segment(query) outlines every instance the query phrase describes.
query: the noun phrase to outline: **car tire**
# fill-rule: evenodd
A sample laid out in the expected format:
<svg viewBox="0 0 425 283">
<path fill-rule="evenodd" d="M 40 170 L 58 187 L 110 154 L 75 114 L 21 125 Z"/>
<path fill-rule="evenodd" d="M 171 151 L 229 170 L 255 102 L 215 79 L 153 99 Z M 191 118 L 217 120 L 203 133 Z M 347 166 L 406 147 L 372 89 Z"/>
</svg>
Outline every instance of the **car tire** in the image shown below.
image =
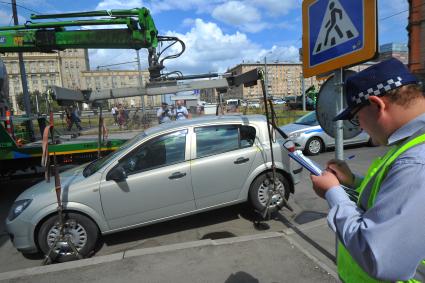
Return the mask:
<svg viewBox="0 0 425 283">
<path fill-rule="evenodd" d="M 65 235 L 69 235 L 72 243 L 73 243 L 80 254 L 84 258 L 90 256 L 95 248 L 99 235 L 99 231 L 96 224 L 86 216 L 76 213 L 64 213 L 65 231 Z M 39 247 L 42 253 L 46 255 L 48 254 L 54 242 L 56 237 L 59 233 L 58 221 L 59 221 L 58 215 L 54 215 L 44 221 L 40 227 L 37 237 Z M 68 261 L 75 260 L 78 258 L 72 253 L 71 249 L 68 245 L 64 244 L 62 246 L 58 247 L 51 253 L 51 257 L 57 262 L 64 262 Z"/>
<path fill-rule="evenodd" d="M 268 198 L 268 190 L 272 188 L 273 185 L 272 180 L 272 172 L 267 172 L 257 177 L 250 186 L 249 195 L 250 204 L 252 205 L 255 210 L 261 213 L 266 209 Z M 277 189 L 283 190 L 283 194 L 286 200 L 288 200 L 290 195 L 290 184 L 286 177 L 285 177 L 280 173 L 276 172 L 277 184 Z M 272 196 L 272 200 L 270 204 L 270 213 L 280 210 L 284 204 L 281 194 L 276 194 Z"/>
<path fill-rule="evenodd" d="M 317 155 L 321 152 L 323 151 L 323 143 L 321 139 L 317 137 L 311 137 L 306 143 L 304 151 L 305 154 L 308 155 L 312 156 L 313 155 Z"/>
</svg>

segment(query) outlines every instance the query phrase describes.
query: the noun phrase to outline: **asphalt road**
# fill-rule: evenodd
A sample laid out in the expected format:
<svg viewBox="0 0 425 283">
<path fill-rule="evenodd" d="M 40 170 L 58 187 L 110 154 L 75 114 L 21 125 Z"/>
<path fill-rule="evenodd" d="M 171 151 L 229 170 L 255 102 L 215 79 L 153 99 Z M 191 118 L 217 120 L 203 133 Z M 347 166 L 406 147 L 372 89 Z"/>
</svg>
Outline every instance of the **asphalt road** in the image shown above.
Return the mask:
<svg viewBox="0 0 425 283">
<path fill-rule="evenodd" d="M 216 210 L 196 215 L 106 236 L 103 243 L 99 248 L 95 256 L 105 255 L 127 250 L 173 244 L 204 239 L 214 239 L 255 234 L 264 232 L 280 231 L 292 225 L 299 227 L 326 216 L 328 208 L 326 201 L 317 197 L 312 190 L 308 172 L 304 171 L 302 181 L 296 185 L 295 194 L 291 196 L 290 203 L 294 208 L 294 213 L 284 208 L 280 213 L 260 226 L 253 225 L 253 220 L 258 220 L 258 216 L 253 213 L 247 205 L 243 204 Z M 41 265 L 42 256 L 38 255 L 25 257 L 14 248 L 4 230 L 4 222 L 8 211 L 15 198 L 24 190 L 38 181 L 34 179 L 28 180 L 22 180 L 4 181 L 0 183 L 0 273 L 8 271 Z M 346 156 L 356 155 L 356 157 L 348 162 L 353 170 L 360 173 L 365 171 L 371 159 L 385 152 L 385 148 L 379 147 L 357 147 L 344 150 Z M 317 162 L 321 164 L 334 157 L 334 151 L 328 151 L 312 158 Z M 320 244 L 316 239 L 310 239 L 313 244 Z"/>
</svg>

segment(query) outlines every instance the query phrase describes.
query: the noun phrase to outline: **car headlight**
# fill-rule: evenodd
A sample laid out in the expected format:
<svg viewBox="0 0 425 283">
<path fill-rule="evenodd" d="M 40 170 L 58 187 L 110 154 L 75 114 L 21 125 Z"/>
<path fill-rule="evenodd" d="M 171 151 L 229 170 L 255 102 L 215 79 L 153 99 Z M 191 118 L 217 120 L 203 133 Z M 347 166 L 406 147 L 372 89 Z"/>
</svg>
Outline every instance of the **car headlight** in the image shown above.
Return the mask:
<svg viewBox="0 0 425 283">
<path fill-rule="evenodd" d="M 301 136 L 301 133 L 299 132 L 297 133 L 295 133 L 289 134 L 289 138 L 293 138 L 291 139 L 297 138 Z"/>
<path fill-rule="evenodd" d="M 32 199 L 22 199 L 24 200 L 19 200 L 14 203 L 11 208 L 9 212 L 8 219 L 10 221 L 14 220 L 17 216 L 18 216 L 29 206 L 32 201 Z"/>
</svg>

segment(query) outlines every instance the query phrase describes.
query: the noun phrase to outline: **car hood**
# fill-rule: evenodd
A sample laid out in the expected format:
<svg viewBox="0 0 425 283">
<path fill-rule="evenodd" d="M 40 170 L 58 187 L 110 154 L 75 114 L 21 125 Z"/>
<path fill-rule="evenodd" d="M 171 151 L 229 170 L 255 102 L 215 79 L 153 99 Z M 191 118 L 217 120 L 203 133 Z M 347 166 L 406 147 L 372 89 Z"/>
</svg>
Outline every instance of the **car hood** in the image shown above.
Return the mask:
<svg viewBox="0 0 425 283">
<path fill-rule="evenodd" d="M 19 195 L 16 200 L 25 199 L 33 199 L 37 197 L 48 198 L 48 199 L 52 198 L 56 199 L 55 188 L 55 179 L 52 175 L 49 182 L 43 180 L 29 188 Z M 71 183 L 79 182 L 85 178 L 82 173 L 86 165 L 82 165 L 77 167 L 67 170 L 59 174 L 60 175 L 60 179 L 62 191 L 67 191 L 69 188 Z"/>
<path fill-rule="evenodd" d="M 299 130 L 304 130 L 308 128 L 309 128 L 313 127 L 309 125 L 296 124 L 292 123 L 280 127 L 285 133 L 289 135 L 290 134 L 294 132 L 301 131 Z"/>
</svg>

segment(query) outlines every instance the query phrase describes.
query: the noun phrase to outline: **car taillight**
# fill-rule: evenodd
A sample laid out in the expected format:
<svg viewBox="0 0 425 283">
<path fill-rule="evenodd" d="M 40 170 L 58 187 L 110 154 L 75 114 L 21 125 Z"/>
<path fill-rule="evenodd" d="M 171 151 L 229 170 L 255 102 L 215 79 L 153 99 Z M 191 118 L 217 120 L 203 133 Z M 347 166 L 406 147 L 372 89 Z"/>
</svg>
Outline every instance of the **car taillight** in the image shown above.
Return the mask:
<svg viewBox="0 0 425 283">
<path fill-rule="evenodd" d="M 289 140 L 284 143 L 284 147 L 290 152 L 294 152 L 295 150 L 295 143 L 294 145 L 293 141 Z"/>
<path fill-rule="evenodd" d="M 294 152 L 295 150 L 295 146 L 294 145 L 290 147 L 287 147 L 287 150 L 290 152 Z"/>
</svg>

